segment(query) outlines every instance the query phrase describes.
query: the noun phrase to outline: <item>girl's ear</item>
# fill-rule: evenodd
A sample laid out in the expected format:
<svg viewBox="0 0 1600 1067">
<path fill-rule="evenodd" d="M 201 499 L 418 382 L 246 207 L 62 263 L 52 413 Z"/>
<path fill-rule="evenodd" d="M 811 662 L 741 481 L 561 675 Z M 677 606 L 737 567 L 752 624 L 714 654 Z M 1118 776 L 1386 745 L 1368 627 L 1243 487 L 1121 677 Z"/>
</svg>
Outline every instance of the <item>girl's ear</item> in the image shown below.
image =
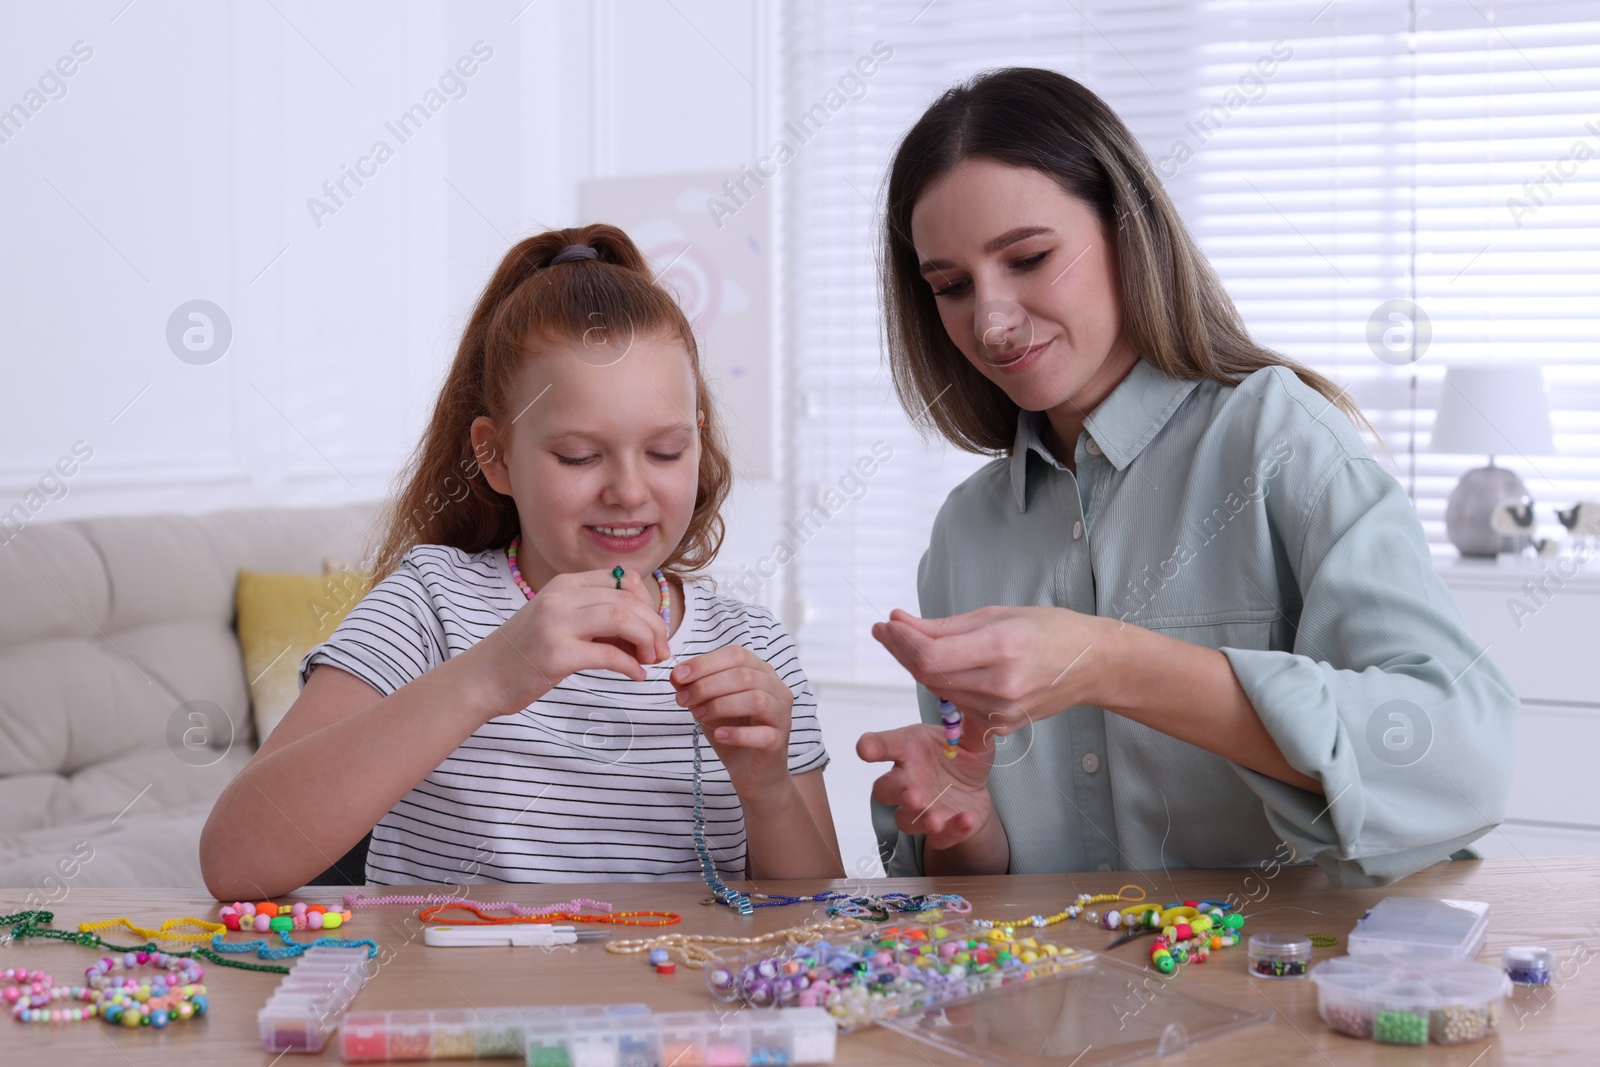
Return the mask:
<svg viewBox="0 0 1600 1067">
<path fill-rule="evenodd" d="M 470 427 L 471 442 L 478 465 L 489 485 L 497 492 L 508 496 L 512 495 L 508 469 L 504 457 L 504 450 L 497 427 L 489 416 L 480 416 L 474 419 Z"/>
</svg>

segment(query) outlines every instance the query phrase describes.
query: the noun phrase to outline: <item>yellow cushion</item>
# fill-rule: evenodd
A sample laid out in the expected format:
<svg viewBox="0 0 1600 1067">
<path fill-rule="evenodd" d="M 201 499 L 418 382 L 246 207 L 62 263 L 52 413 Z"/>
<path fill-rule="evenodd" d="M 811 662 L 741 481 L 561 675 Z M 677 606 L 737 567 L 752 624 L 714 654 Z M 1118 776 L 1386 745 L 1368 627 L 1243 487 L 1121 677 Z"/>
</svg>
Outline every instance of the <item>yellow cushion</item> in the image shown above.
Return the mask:
<svg viewBox="0 0 1600 1067">
<path fill-rule="evenodd" d="M 237 632 L 243 656 L 258 744 L 265 739 L 298 697 L 298 665 L 309 650 L 327 638 L 372 585 L 370 579 L 354 571 L 332 569 L 325 575 L 239 571 L 236 595 Z"/>
</svg>

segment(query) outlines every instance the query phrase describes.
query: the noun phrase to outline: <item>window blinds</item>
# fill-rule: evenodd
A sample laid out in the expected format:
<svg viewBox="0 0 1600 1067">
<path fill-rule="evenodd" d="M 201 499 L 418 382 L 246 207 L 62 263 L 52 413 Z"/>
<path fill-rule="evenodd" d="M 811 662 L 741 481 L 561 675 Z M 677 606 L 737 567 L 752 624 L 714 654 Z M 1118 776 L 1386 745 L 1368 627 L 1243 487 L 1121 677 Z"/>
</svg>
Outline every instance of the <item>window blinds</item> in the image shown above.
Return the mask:
<svg viewBox="0 0 1600 1067">
<path fill-rule="evenodd" d="M 1051 67 L 1084 82 L 1107 100 L 1135 132 L 1257 339 L 1345 383 L 1384 439 L 1377 455 L 1411 489 L 1427 534 L 1444 552 L 1443 505 L 1460 472 L 1485 460 L 1428 453 L 1428 433 L 1445 366 L 1526 361 L 1545 365 L 1559 456 L 1495 458 L 1523 474 L 1548 532 L 1558 532 L 1551 509 L 1600 495 L 1600 20 L 1593 3 L 1444 0 L 1427 6 L 1375 1 L 1110 3 L 908 1 L 867 5 L 829 0 L 785 5 L 783 119 L 807 115 L 865 55 L 892 53 L 856 82 L 788 163 L 783 235 L 793 438 L 790 463 L 794 557 L 783 573 L 809 670 L 826 682 L 903 683 L 904 675 L 867 635 L 868 625 L 897 606 L 915 610 L 915 565 L 944 494 L 985 460 L 919 439 L 898 407 L 882 361 L 875 235 L 887 163 L 899 138 L 943 88 L 984 68 L 1017 64 Z M 859 476 L 873 450 L 893 455 Z"/>
</svg>

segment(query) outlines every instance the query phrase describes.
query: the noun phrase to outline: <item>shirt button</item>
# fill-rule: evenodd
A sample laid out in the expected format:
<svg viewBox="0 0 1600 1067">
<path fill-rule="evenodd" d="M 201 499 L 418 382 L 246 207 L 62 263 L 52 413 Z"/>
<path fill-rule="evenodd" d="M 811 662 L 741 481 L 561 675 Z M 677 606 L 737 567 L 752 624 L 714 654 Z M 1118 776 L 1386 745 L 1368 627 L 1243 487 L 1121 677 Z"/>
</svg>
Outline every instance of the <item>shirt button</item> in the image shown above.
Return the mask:
<svg viewBox="0 0 1600 1067">
<path fill-rule="evenodd" d="M 1081 539 L 1083 530 L 1083 525 L 1081 521 L 1075 521 L 1072 528 L 1072 539 L 1076 541 Z"/>
<path fill-rule="evenodd" d="M 1084 771 L 1089 774 L 1095 774 L 1099 767 L 1099 758 L 1095 753 L 1091 752 L 1084 755 L 1081 761 L 1081 765 Z"/>
<path fill-rule="evenodd" d="M 1109 863 L 1103 862 L 1099 864 L 1097 869 L 1102 872 L 1109 872 L 1111 868 Z"/>
<path fill-rule="evenodd" d="M 1089 454 L 1097 456 L 1101 455 L 1102 449 L 1092 437 L 1087 440 L 1086 446 L 1086 450 Z"/>
</svg>

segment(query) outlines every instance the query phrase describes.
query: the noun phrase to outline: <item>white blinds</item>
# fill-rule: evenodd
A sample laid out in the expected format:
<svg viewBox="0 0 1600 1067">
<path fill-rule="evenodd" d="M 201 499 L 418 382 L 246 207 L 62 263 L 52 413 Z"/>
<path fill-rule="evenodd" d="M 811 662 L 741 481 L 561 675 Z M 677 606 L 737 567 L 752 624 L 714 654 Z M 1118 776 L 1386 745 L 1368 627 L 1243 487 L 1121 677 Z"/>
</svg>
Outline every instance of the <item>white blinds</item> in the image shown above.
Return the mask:
<svg viewBox="0 0 1600 1067">
<path fill-rule="evenodd" d="M 859 3 L 829 0 L 785 5 L 783 118 L 800 116 L 880 41 L 894 52 L 786 167 L 786 315 L 796 429 L 790 464 L 797 513 L 814 515 L 786 577 L 810 671 L 824 680 L 865 683 L 905 679 L 865 632 L 894 605 L 915 609 L 915 564 L 944 493 L 983 460 L 918 440 L 898 408 L 882 364 L 875 264 L 877 207 L 888 160 L 899 137 L 943 87 L 988 67 L 1025 63 L 1061 70 L 1102 94 L 1137 134 L 1258 339 L 1345 382 L 1383 436 L 1432 540 L 1443 543 L 1443 503 L 1460 472 L 1483 459 L 1428 454 L 1428 428 L 1446 365 L 1529 360 L 1547 367 L 1558 457 L 1496 457 L 1523 475 L 1553 533 L 1552 507 L 1600 495 L 1600 157 L 1600 11 L 1593 3 L 1444 0 L 1425 7 L 1373 0 L 1160 3 L 958 2 Z M 1419 358 L 1368 344 L 1368 320 L 1386 301 L 1412 300 L 1431 323 L 1431 343 Z M 854 495 L 826 495 L 880 439 L 895 456 Z"/>
</svg>

